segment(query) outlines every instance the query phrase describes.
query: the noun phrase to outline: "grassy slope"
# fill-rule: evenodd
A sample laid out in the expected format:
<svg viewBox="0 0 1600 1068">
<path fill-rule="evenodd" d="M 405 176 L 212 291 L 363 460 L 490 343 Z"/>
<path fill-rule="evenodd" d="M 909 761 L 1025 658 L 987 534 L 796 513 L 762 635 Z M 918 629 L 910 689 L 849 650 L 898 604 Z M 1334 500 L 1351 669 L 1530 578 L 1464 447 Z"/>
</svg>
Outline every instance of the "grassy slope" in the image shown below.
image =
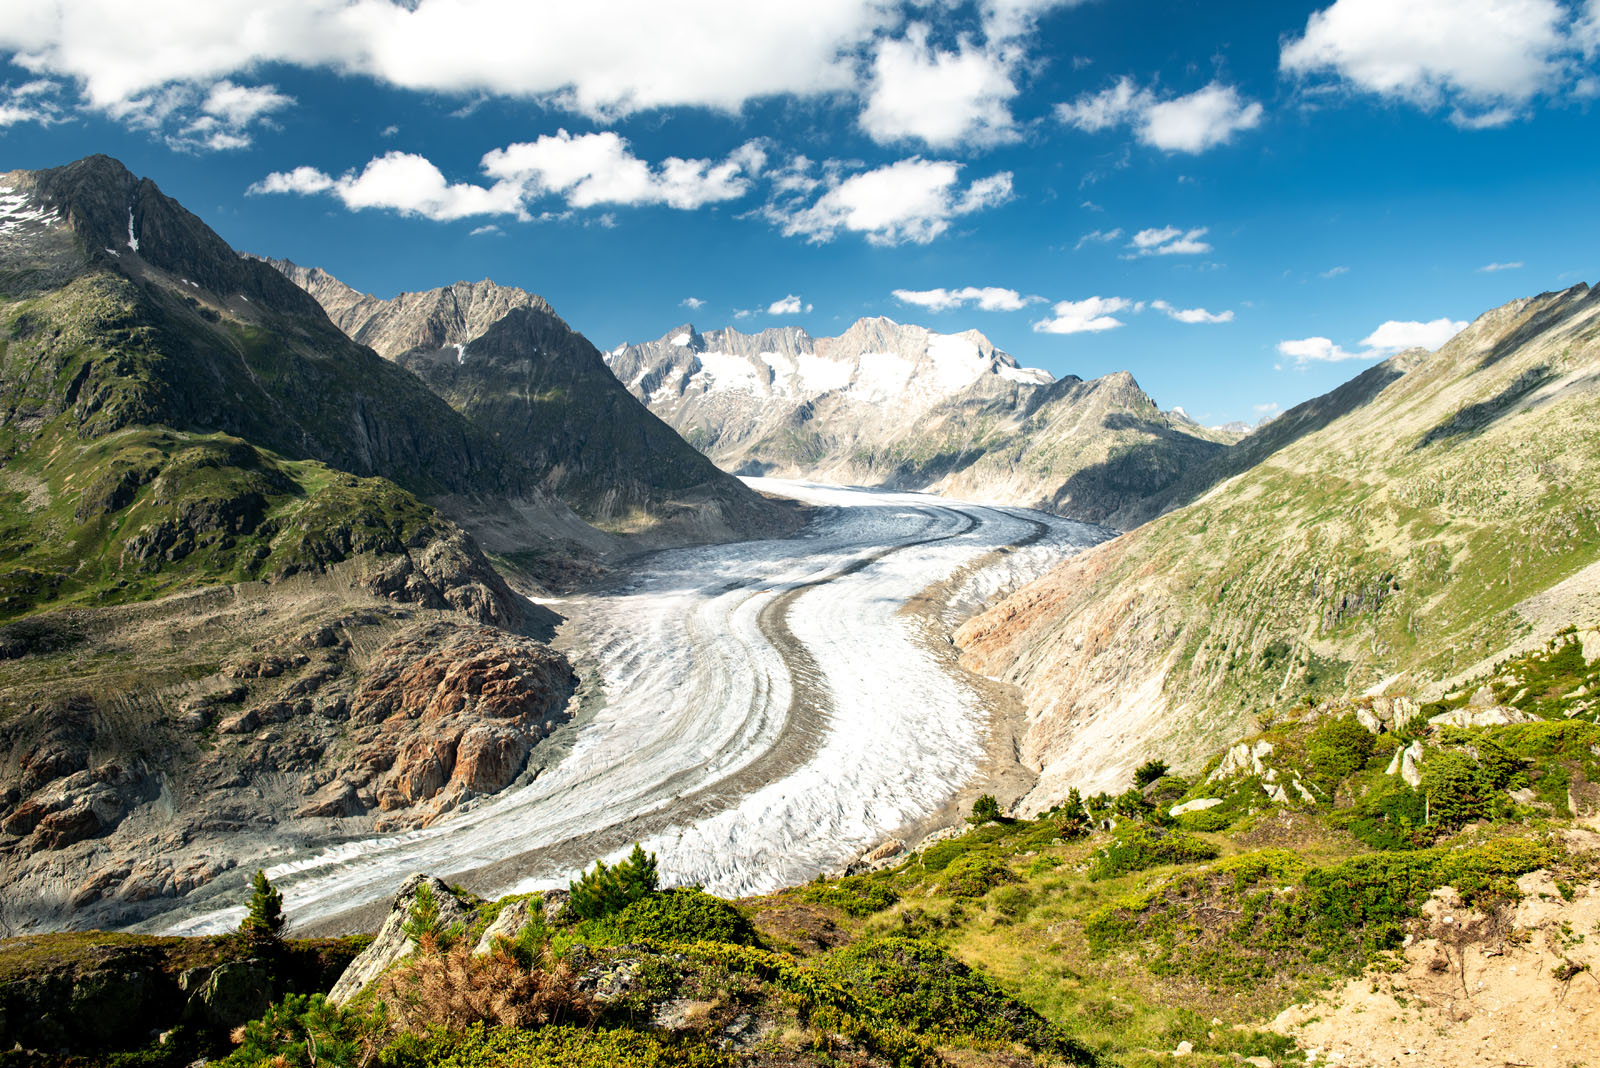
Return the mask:
<svg viewBox="0 0 1600 1068">
<path fill-rule="evenodd" d="M 973 667 L 1022 684 L 1036 717 L 1029 756 L 1080 772 L 1086 755 L 1071 750 L 1063 722 L 1113 704 L 1103 680 L 1113 677 L 1124 692 L 1155 679 L 1160 701 L 1135 749 L 1176 753 L 1185 763 L 1236 733 L 1252 713 L 1286 701 L 1360 692 L 1388 678 L 1394 693 L 1467 667 L 1519 640 L 1530 628 L 1514 606 L 1600 559 L 1600 474 L 1590 460 L 1600 449 L 1600 325 L 1595 298 L 1570 290 L 1490 312 L 1464 335 L 1351 412 L 1277 450 L 1190 505 L 1079 558 L 970 624 L 958 636 Z M 1065 771 L 1050 789 L 1062 792 L 1072 777 Z"/>
<path fill-rule="evenodd" d="M 393 554 L 455 529 L 413 493 L 507 490 L 521 477 L 499 470 L 492 448 L 414 378 L 344 339 L 305 295 L 265 265 L 240 261 L 199 221 L 144 182 L 129 194 L 141 199 L 148 256 L 196 260 L 175 268 L 203 277 L 212 259 L 228 286 L 250 287 L 257 300 L 237 303 L 134 263 L 130 278 L 85 247 L 88 237 L 62 228 L 43 237 L 54 271 L 0 270 L 0 535 L 0 618 L 68 604 L 105 604 L 150 598 L 199 584 L 279 577 L 365 553 Z M 135 179 L 108 164 L 70 168 L 92 192 Z M 80 231 L 96 224 L 81 189 L 68 199 Z"/>
</svg>

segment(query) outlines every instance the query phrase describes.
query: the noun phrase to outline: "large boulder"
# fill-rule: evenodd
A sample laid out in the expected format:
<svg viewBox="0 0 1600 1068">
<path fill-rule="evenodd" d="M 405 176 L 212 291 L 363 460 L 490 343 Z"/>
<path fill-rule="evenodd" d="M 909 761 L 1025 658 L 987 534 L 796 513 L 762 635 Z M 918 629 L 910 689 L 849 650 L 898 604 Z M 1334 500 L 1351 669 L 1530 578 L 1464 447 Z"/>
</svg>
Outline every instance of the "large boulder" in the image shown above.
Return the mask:
<svg viewBox="0 0 1600 1068">
<path fill-rule="evenodd" d="M 456 896 L 445 883 L 433 876 L 420 873 L 411 876 L 403 883 L 392 902 L 391 909 L 371 944 L 351 962 L 329 993 L 328 1000 L 335 1005 L 343 1005 L 358 994 L 392 966 L 410 956 L 415 951 L 415 945 L 403 928 L 417 901 L 420 888 L 425 885 L 429 887 L 439 911 L 439 921 L 447 929 L 458 924 L 463 932 L 472 923 L 473 911 Z"/>
<path fill-rule="evenodd" d="M 190 977 L 187 972 L 180 980 L 180 988 L 186 985 L 197 985 L 185 1007 L 185 1017 L 217 1030 L 227 1031 L 264 1015 L 275 999 L 273 982 L 266 962 L 255 957 L 245 960 L 222 963 L 213 968 L 203 982 L 186 984 L 181 981 Z"/>
</svg>

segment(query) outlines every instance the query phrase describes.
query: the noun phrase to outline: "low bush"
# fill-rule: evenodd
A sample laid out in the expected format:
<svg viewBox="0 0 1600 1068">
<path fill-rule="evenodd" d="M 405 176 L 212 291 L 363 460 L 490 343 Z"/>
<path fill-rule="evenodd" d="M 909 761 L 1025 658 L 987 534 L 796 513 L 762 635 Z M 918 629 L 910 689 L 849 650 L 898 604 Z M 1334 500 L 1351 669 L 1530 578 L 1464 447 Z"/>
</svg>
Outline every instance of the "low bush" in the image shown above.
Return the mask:
<svg viewBox="0 0 1600 1068">
<path fill-rule="evenodd" d="M 1373 754 L 1376 743 L 1373 735 L 1366 730 L 1353 715 L 1346 715 L 1324 721 L 1307 738 L 1307 755 L 1312 773 L 1330 794 L 1337 784 L 1364 767 Z"/>
<path fill-rule="evenodd" d="M 869 1018 L 919 1034 L 947 1038 L 965 1037 L 1024 1044 L 1031 1048 L 1055 1053 L 1077 1064 L 1094 1064 L 1093 1053 L 1060 1032 L 1030 1008 L 1004 993 L 993 982 L 934 945 L 911 939 L 890 937 L 863 941 L 829 955 L 816 965 L 812 972 L 823 983 L 837 986 L 856 1001 Z"/>
<path fill-rule="evenodd" d="M 384 976 L 376 987 L 376 1000 L 384 1006 L 394 1026 L 417 1035 L 438 1028 L 459 1032 L 476 1023 L 509 1028 L 524 1028 L 562 1023 L 588 1024 L 597 1017 L 597 1008 L 591 997 L 575 988 L 573 971 L 565 964 L 545 958 L 538 966 L 527 967 L 502 948 L 477 957 L 463 941 L 444 951 L 425 941 L 420 951 Z"/>
<path fill-rule="evenodd" d="M 796 896 L 802 901 L 837 908 L 852 916 L 861 917 L 868 916 L 892 907 L 899 899 L 898 893 L 882 879 L 868 876 L 851 876 L 828 882 L 808 884 L 797 891 Z"/>
<path fill-rule="evenodd" d="M 1093 854 L 1088 871 L 1090 880 L 1101 880 L 1166 864 L 1191 863 L 1213 859 L 1219 854 L 1215 847 L 1184 832 L 1153 827 L 1141 823 L 1127 822 L 1118 827 L 1111 841 Z"/>
<path fill-rule="evenodd" d="M 570 1026 L 551 1026 L 532 1031 L 491 1030 L 480 1025 L 458 1034 L 437 1033 L 424 1038 L 403 1039 L 384 1052 L 381 1068 L 620 1068 L 729 1068 L 734 1062 L 730 1056 L 700 1041 L 684 1040 L 623 1028 L 596 1030 Z"/>
<path fill-rule="evenodd" d="M 651 894 L 628 906 L 616 915 L 599 922 L 610 942 L 617 944 L 632 942 L 670 943 L 675 942 L 713 941 L 744 945 L 755 945 L 760 941 L 754 929 L 739 910 L 727 902 L 695 888 L 680 888 Z"/>
<path fill-rule="evenodd" d="M 1369 854 L 1329 866 L 1309 868 L 1292 853 L 1272 850 L 1247 854 L 1174 877 L 1149 890 L 1123 898 L 1092 913 L 1085 927 L 1092 946 L 1103 953 L 1136 941 L 1149 945 L 1153 970 L 1187 974 L 1217 984 L 1249 985 L 1271 976 L 1358 971 L 1375 952 L 1397 947 L 1430 893 L 1441 886 L 1453 886 L 1468 903 L 1483 905 L 1516 896 L 1515 877 L 1555 862 L 1553 847 L 1527 839 L 1507 838 L 1466 849 L 1434 848 L 1409 852 Z"/>
<path fill-rule="evenodd" d="M 945 868 L 937 885 L 939 890 L 954 897 L 981 897 L 994 887 L 1018 881 L 1018 877 L 1003 862 L 988 854 L 975 852 L 964 854 L 953 861 Z"/>
<path fill-rule="evenodd" d="M 274 1006 L 259 1020 L 248 1022 L 241 1030 L 239 1046 L 220 1064 L 231 1068 L 366 1068 L 382 1047 L 387 1034 L 387 1022 L 382 1013 L 370 1014 L 343 1010 L 326 1001 L 322 994 L 308 996 L 290 995 Z"/>
</svg>

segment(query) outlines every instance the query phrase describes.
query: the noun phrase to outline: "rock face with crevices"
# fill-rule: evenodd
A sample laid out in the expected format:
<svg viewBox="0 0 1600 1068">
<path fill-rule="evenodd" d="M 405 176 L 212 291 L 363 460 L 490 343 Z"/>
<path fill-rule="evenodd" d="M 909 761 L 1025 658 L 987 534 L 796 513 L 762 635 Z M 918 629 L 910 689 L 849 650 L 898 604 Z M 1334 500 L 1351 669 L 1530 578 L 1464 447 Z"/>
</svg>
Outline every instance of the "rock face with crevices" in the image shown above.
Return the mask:
<svg viewBox="0 0 1600 1068">
<path fill-rule="evenodd" d="M 427 885 L 438 908 L 439 924 L 446 929 L 458 924 L 463 931 L 473 919 L 472 911 L 460 901 L 445 883 L 436 877 L 419 872 L 406 879 L 393 898 L 390 911 L 371 944 L 350 963 L 328 994 L 328 1000 L 335 1005 L 343 1005 L 377 979 L 392 966 L 412 955 L 417 947 L 404 928 L 418 900 L 419 887 Z"/>
<path fill-rule="evenodd" d="M 521 774 L 533 745 L 566 718 L 565 705 L 577 681 L 564 657 L 539 643 L 483 627 L 454 627 L 437 624 L 404 633 L 379 651 L 349 706 L 354 753 L 340 765 L 325 804 L 346 805 L 369 789 L 377 807 L 388 815 L 378 823 L 381 829 L 429 822 L 472 797 L 501 791 Z"/>
</svg>

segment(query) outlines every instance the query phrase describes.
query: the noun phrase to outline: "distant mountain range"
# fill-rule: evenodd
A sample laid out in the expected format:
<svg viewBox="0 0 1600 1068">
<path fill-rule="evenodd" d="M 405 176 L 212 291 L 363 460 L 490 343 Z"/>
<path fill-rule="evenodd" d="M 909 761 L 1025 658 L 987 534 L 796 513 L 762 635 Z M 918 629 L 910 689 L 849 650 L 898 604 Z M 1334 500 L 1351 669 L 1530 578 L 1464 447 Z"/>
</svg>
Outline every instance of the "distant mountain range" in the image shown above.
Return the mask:
<svg viewBox="0 0 1600 1068">
<path fill-rule="evenodd" d="M 630 396 L 607 369 L 598 350 L 563 321 L 540 296 L 490 282 L 464 283 L 384 300 L 358 292 L 320 269 L 300 267 L 287 260 L 266 261 L 311 294 L 346 335 L 409 371 L 538 477 L 541 487 L 573 507 L 586 520 L 608 533 L 631 535 L 633 547 L 769 535 L 791 526 L 780 510 L 719 469 Z"/>
<path fill-rule="evenodd" d="M 941 334 L 884 318 L 861 319 L 837 338 L 813 338 L 800 328 L 777 328 L 750 335 L 727 329 L 702 333 L 687 324 L 650 343 L 622 346 L 605 355 L 612 372 L 641 401 L 719 464 L 729 470 L 939 492 L 1043 508 L 1079 519 L 1123 526 L 1147 501 L 1224 451 L 1238 434 L 1201 426 L 1179 411 L 1162 412 L 1125 371 L 1089 382 L 1022 367 L 980 333 Z"/>
</svg>

